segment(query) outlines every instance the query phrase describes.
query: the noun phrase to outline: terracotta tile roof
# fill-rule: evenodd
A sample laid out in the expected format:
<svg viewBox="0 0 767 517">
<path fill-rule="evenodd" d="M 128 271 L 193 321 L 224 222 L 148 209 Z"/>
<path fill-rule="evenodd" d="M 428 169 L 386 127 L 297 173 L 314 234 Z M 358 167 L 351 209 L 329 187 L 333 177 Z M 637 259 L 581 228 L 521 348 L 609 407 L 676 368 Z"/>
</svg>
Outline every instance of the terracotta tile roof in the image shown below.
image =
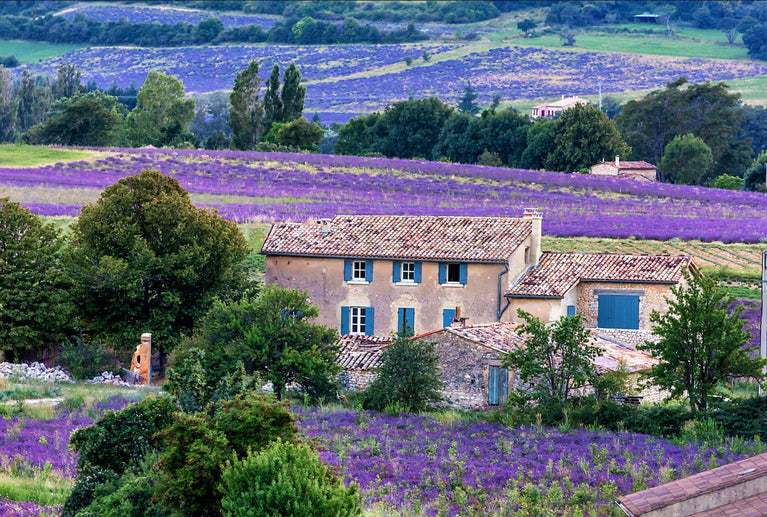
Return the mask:
<svg viewBox="0 0 767 517">
<path fill-rule="evenodd" d="M 739 500 L 724 506 L 693 514 L 689 517 L 762 517 L 767 515 L 767 492 L 747 498 Z"/>
<path fill-rule="evenodd" d="M 618 167 L 616 164 L 614 160 L 612 161 L 603 161 L 596 165 L 610 165 L 617 168 L 620 171 L 628 170 L 645 169 L 649 169 L 656 170 L 657 167 L 645 161 L 628 161 L 620 160 Z"/>
<path fill-rule="evenodd" d="M 717 492 L 727 488 L 763 478 L 767 481 L 767 453 L 762 454 L 677 480 L 639 492 L 621 497 L 618 501 L 631 516 L 641 516 L 653 511 L 669 507 L 671 505 Z M 758 505 L 763 511 L 752 515 L 767 515 L 767 505 L 764 501 L 763 493 L 767 491 L 767 483 L 757 483 L 758 488 L 749 494 L 743 490 L 732 490 L 739 494 L 730 498 L 718 497 L 708 497 L 708 500 L 720 505 L 714 513 L 703 512 L 695 515 L 751 515 L 747 513 L 724 513 L 720 510 L 735 505 L 737 498 L 741 498 L 741 503 L 745 508 Z M 752 499 L 748 503 L 742 502 L 747 498 Z M 752 496 L 763 494 L 754 500 Z"/>
<path fill-rule="evenodd" d="M 575 96 L 573 97 L 566 97 L 559 100 L 545 103 L 534 106 L 533 108 L 543 109 L 544 108 L 559 108 L 566 109 L 575 106 L 576 104 L 580 104 L 584 105 L 588 103 L 588 100 Z"/>
<path fill-rule="evenodd" d="M 643 283 L 676 283 L 682 278 L 682 269 L 690 263 L 690 257 L 682 255 L 634 255 L 603 253 L 574 253 L 544 252 L 537 266 L 527 273 L 507 292 L 507 296 L 523 298 L 528 297 L 539 297 L 562 298 L 578 281 L 632 282 Z"/>
<path fill-rule="evenodd" d="M 309 223 L 280 223 L 273 225 L 260 252 L 269 255 L 279 255 L 423 260 L 444 261 L 506 262 L 513 252 L 532 231 L 532 219 L 514 218 L 434 216 L 344 216 L 335 216 L 329 224 L 329 232 L 321 232 L 321 225 Z"/>
<path fill-rule="evenodd" d="M 380 366 L 381 350 L 392 342 L 390 337 L 352 335 L 341 335 L 337 343 L 341 348 L 336 362 L 345 370 L 370 370 Z"/>
<path fill-rule="evenodd" d="M 468 340 L 480 345 L 501 353 L 507 353 L 516 348 L 524 345 L 524 338 L 515 330 L 516 326 L 510 323 L 491 323 L 493 324 L 478 325 L 459 327 L 451 327 L 444 329 L 446 332 Z"/>
<path fill-rule="evenodd" d="M 597 357 L 594 361 L 600 374 L 609 371 L 619 371 L 622 364 L 630 373 L 650 370 L 654 364 L 659 364 L 660 360 L 644 352 L 635 350 L 626 345 L 610 339 L 606 339 L 593 330 L 594 343 L 601 351 L 601 356 Z"/>
</svg>

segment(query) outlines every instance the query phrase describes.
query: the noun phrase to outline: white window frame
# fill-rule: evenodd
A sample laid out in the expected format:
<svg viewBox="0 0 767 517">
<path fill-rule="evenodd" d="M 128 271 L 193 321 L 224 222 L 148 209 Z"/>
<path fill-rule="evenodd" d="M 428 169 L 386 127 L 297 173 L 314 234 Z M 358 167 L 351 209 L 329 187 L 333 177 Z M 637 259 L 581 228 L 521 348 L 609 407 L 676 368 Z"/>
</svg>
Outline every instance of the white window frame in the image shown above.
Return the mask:
<svg viewBox="0 0 767 517">
<path fill-rule="evenodd" d="M 400 283 L 415 283 L 415 262 L 402 262 L 400 266 Z"/>
<path fill-rule="evenodd" d="M 366 327 L 366 307 L 357 307 L 353 306 L 349 308 L 349 331 L 351 335 L 365 335 Z"/>
<path fill-rule="evenodd" d="M 351 282 L 367 282 L 366 277 L 366 261 L 353 260 L 351 270 Z"/>
<path fill-rule="evenodd" d="M 463 285 L 460 281 L 460 273 L 461 263 L 450 262 L 446 263 L 445 270 L 445 281 L 447 285 Z M 450 275 L 451 266 L 456 270 L 457 278 L 451 280 Z"/>
</svg>

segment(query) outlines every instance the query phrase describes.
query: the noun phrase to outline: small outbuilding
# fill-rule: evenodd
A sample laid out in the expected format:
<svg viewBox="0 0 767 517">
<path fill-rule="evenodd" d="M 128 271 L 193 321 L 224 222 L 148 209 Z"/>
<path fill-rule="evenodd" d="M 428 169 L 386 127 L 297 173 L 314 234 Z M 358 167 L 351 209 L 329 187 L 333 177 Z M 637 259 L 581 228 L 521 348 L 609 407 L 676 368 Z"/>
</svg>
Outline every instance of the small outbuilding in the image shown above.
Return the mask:
<svg viewBox="0 0 767 517">
<path fill-rule="evenodd" d="M 603 161 L 589 168 L 589 173 L 593 175 L 612 176 L 624 179 L 633 179 L 633 180 L 654 182 L 657 178 L 657 167 L 645 161 L 621 161 L 619 156 L 616 156 L 614 161 Z"/>
</svg>

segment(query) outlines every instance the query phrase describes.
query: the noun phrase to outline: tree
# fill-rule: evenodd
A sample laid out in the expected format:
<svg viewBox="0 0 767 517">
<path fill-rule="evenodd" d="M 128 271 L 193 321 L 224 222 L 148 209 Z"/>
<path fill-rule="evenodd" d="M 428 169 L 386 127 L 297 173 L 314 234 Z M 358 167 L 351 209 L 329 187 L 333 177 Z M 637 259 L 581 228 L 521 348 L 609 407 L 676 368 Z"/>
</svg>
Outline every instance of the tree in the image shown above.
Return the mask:
<svg viewBox="0 0 767 517">
<path fill-rule="evenodd" d="M 105 95 L 99 90 L 58 100 L 51 108 L 51 113 L 45 121 L 30 128 L 25 140 L 31 144 L 77 146 L 88 146 L 107 147 L 116 145 L 120 142 L 126 109 L 115 97 Z"/>
<path fill-rule="evenodd" d="M 526 37 L 530 37 L 533 29 L 537 26 L 537 22 L 531 19 L 524 19 L 524 20 L 517 22 L 517 29 L 523 31 Z"/>
<path fill-rule="evenodd" d="M 480 122 L 477 118 L 467 114 L 453 112 L 443 126 L 433 152 L 434 159 L 447 158 L 452 162 L 463 163 L 475 163 L 479 155 L 483 150 L 483 145 Z"/>
<path fill-rule="evenodd" d="M 700 184 L 714 161 L 711 150 L 703 140 L 691 134 L 687 134 L 683 136 L 676 136 L 666 147 L 661 161 L 658 167 L 664 181 L 680 184 Z"/>
<path fill-rule="evenodd" d="M 642 99 L 624 104 L 623 113 L 615 118 L 616 125 L 633 151 L 632 157 L 658 164 L 665 148 L 674 137 L 690 133 L 702 139 L 711 149 L 714 162 L 709 172 L 711 178 L 724 173 L 739 174 L 746 167 L 751 157 L 751 149 L 741 127 L 745 119 L 745 113 L 740 104 L 740 94 L 728 92 L 729 86 L 723 83 L 704 83 L 685 86 L 688 81 L 683 77 L 667 85 L 664 90 L 653 91 Z"/>
<path fill-rule="evenodd" d="M 745 140 L 751 140 L 751 146 L 754 156 L 758 156 L 762 151 L 767 150 L 767 109 L 763 106 L 755 106 L 745 105 L 743 107 L 745 118 L 742 128 Z"/>
<path fill-rule="evenodd" d="M 390 405 L 397 405 L 408 412 L 417 412 L 425 410 L 442 400 L 441 390 L 444 384 L 440 377 L 439 360 L 434 343 L 408 338 L 409 330 L 406 326 L 393 343 L 385 348 L 382 353 L 380 366 L 377 370 L 376 377 L 366 391 L 364 404 L 368 408 L 381 411 Z"/>
<path fill-rule="evenodd" d="M 166 355 L 184 335 L 189 335 L 196 321 L 203 316 L 216 296 L 226 296 L 243 285 L 244 277 L 239 266 L 248 253 L 248 245 L 236 224 L 223 219 L 216 214 L 193 206 L 186 191 L 173 179 L 156 170 L 145 170 L 140 174 L 124 178 L 104 190 L 96 203 L 84 206 L 71 230 L 71 243 L 66 256 L 66 266 L 76 307 L 88 332 L 124 351 L 131 350 L 142 332 L 151 332 L 163 363 Z"/>
<path fill-rule="evenodd" d="M 85 92 L 85 88 L 81 82 L 81 72 L 73 65 L 62 63 L 57 70 L 57 78 L 53 85 L 53 94 L 58 99 L 72 97 L 80 93 Z"/>
<path fill-rule="evenodd" d="M 17 95 L 19 100 L 18 113 L 18 131 L 25 132 L 34 125 L 43 120 L 47 113 L 53 101 L 53 95 L 50 87 L 46 82 L 42 85 L 36 85 L 35 79 L 31 76 L 28 70 L 23 70 L 22 76 Z"/>
<path fill-rule="evenodd" d="M 544 161 L 545 167 L 551 170 L 571 172 L 588 167 L 599 162 L 604 158 L 618 155 L 627 156 L 632 149 L 623 141 L 614 124 L 604 113 L 594 106 L 577 104 L 573 107 L 563 111 L 560 117 L 554 121 L 553 148 Z"/>
<path fill-rule="evenodd" d="M 191 99 L 185 99 L 185 90 L 182 82 L 174 77 L 158 71 L 150 71 L 138 94 L 136 107 L 129 113 L 126 119 L 127 137 L 131 146 L 136 147 L 151 145 L 158 147 L 178 145 L 193 138 L 188 132 L 188 127 L 194 116 L 195 101 Z"/>
<path fill-rule="evenodd" d="M 280 128 L 276 135 L 276 140 L 279 144 L 293 147 L 304 150 L 316 150 L 322 138 L 324 131 L 318 124 L 308 122 L 303 116 L 291 122 L 286 124 Z"/>
<path fill-rule="evenodd" d="M 246 69 L 237 73 L 233 90 L 230 96 L 230 126 L 232 130 L 232 148 L 239 150 L 254 150 L 260 138 L 264 106 L 260 98 L 260 91 L 259 63 L 252 59 Z"/>
<path fill-rule="evenodd" d="M 755 159 L 745 173 L 744 189 L 751 191 L 756 191 L 767 192 L 767 150 L 765 150 Z"/>
<path fill-rule="evenodd" d="M 576 41 L 575 34 L 572 28 L 566 27 L 560 31 L 559 36 L 562 42 L 562 46 L 570 46 L 570 47 L 574 46 Z"/>
<path fill-rule="evenodd" d="M 398 102 L 385 108 L 384 113 L 380 115 L 371 131 L 371 146 L 373 151 L 379 152 L 389 157 L 410 158 L 416 157 L 427 158 L 432 156 L 432 150 L 437 142 L 442 128 L 454 109 L 435 97 L 425 99 L 414 99 Z"/>
<path fill-rule="evenodd" d="M 223 23 L 218 17 L 209 17 L 199 22 L 194 31 L 198 43 L 208 43 L 215 39 L 225 28 Z"/>
<path fill-rule="evenodd" d="M 479 111 L 479 106 L 476 100 L 478 96 L 475 89 L 471 86 L 471 82 L 467 80 L 467 84 L 464 88 L 464 93 L 460 100 L 457 107 L 460 112 L 475 116 Z"/>
<path fill-rule="evenodd" d="M 368 115 L 363 115 L 351 119 L 338 130 L 338 139 L 333 149 L 334 154 L 363 156 L 373 151 L 373 146 L 375 138 L 373 134 L 373 129 L 376 125 L 381 115 L 377 111 Z"/>
<path fill-rule="evenodd" d="M 719 176 L 712 182 L 711 186 L 714 188 L 737 191 L 744 190 L 744 178 L 733 176 L 726 174 L 722 174 L 724 175 Z"/>
<path fill-rule="evenodd" d="M 218 139 L 221 134 L 226 141 L 231 132 L 229 125 L 230 112 L 229 111 L 229 96 L 223 92 L 215 92 L 203 98 L 199 98 L 196 104 L 195 116 L 190 123 L 189 130 L 199 140 L 205 142 L 216 134 Z"/>
<path fill-rule="evenodd" d="M 52 226 L 43 224 L 41 219 L 19 204 L 11 201 L 7 198 L 0 198 L 0 349 L 7 353 L 7 359 L 20 359 L 24 353 L 32 352 L 36 354 L 46 347 L 56 345 L 63 337 L 69 313 L 68 298 L 61 279 L 60 251 L 62 243 L 58 233 Z"/>
<path fill-rule="evenodd" d="M 236 302 L 215 304 L 201 323 L 192 345 L 205 350 L 207 366 L 211 379 L 219 379 L 231 371 L 239 360 L 243 363 L 247 373 L 259 373 L 265 381 L 272 381 L 276 395 L 281 398 L 288 383 L 298 383 L 311 397 L 318 398 L 335 393 L 335 377 L 340 371 L 336 363 L 338 351 L 336 331 L 310 321 L 319 314 L 317 307 L 309 304 L 305 292 L 280 288 L 272 285 L 263 290 L 257 297 L 244 298 Z"/>
<path fill-rule="evenodd" d="M 514 388 L 519 400 L 531 400 L 539 402 L 554 402 L 564 407 L 573 392 L 587 385 L 592 384 L 596 375 L 594 360 L 599 355 L 599 349 L 591 343 L 591 334 L 585 327 L 585 321 L 581 315 L 564 316 L 549 326 L 541 320 L 518 308 L 517 314 L 525 323 L 517 330 L 524 338 L 525 347 L 519 347 L 508 353 L 503 362 L 503 367 L 515 371 L 520 381 L 529 387 Z"/>
<path fill-rule="evenodd" d="M 264 114 L 263 129 L 264 133 L 268 132 L 273 122 L 283 122 L 283 106 L 280 92 L 279 65 L 275 64 L 273 68 L 270 76 L 266 83 L 266 92 L 264 95 Z"/>
<path fill-rule="evenodd" d="M 767 23 L 757 23 L 744 32 L 742 37 L 744 45 L 748 49 L 748 54 L 752 59 L 767 60 L 767 41 L 765 41 L 764 34 L 767 33 Z"/>
<path fill-rule="evenodd" d="M 14 139 L 19 103 L 18 99 L 14 94 L 14 90 L 12 78 L 9 70 L 0 65 L 0 142 L 6 142 Z"/>
<path fill-rule="evenodd" d="M 659 337 L 657 342 L 648 341 L 637 347 L 662 360 L 646 375 L 661 388 L 670 390 L 673 397 L 680 397 L 686 392 L 692 408 L 697 411 L 706 411 L 709 399 L 717 385 L 728 381 L 732 376 L 762 378 L 763 360 L 751 358 L 750 333 L 744 329 L 745 320 L 741 319 L 742 306 L 738 305 L 731 309 L 734 298 L 727 290 L 719 287 L 715 278 L 705 277 L 696 270 L 684 271 L 684 282 L 671 287 L 672 297 L 667 299 L 669 309 L 664 315 L 653 309 L 650 319 L 654 325 L 653 334 Z"/>
<path fill-rule="evenodd" d="M 543 169 L 545 161 L 549 154 L 553 152 L 554 144 L 554 138 L 556 127 L 555 121 L 544 118 L 539 118 L 528 127 L 526 138 L 527 144 L 522 153 L 519 160 L 519 166 L 526 169 L 535 170 Z"/>
<path fill-rule="evenodd" d="M 295 63 L 291 63 L 285 70 L 283 77 L 283 82 L 281 95 L 282 107 L 282 118 L 277 121 L 286 123 L 297 119 L 302 116 L 306 91 L 306 87 L 301 84 L 301 75 L 299 70 Z"/>
</svg>

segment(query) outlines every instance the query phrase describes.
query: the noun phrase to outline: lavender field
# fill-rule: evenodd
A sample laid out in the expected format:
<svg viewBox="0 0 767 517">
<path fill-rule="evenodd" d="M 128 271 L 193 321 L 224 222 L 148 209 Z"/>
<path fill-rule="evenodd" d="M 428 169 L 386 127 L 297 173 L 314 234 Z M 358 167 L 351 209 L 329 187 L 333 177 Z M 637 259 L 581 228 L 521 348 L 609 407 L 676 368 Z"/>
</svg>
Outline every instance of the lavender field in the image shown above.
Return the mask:
<svg viewBox="0 0 767 517">
<path fill-rule="evenodd" d="M 332 410 L 295 408 L 301 416 L 299 427 L 321 452 L 322 459 L 336 466 L 347 483 L 354 482 L 361 487 L 364 506 L 404 515 L 487 515 L 504 514 L 534 502 L 556 515 L 568 510 L 573 514 L 608 515 L 613 498 L 762 452 L 762 445 L 733 439 L 717 446 L 675 445 L 668 441 L 643 435 L 580 430 L 568 431 L 539 427 L 511 429 L 497 424 L 471 423 L 447 419 L 444 423 L 429 417 L 410 415 L 391 417 L 382 414 Z M 54 419 L 42 420 L 15 417 L 0 419 L 0 471 L 23 470 L 35 474 L 47 468 L 53 475 L 73 480 L 76 455 L 65 448 L 69 435 L 78 427 L 89 425 L 103 410 L 123 407 L 126 402 L 119 396 L 95 407 L 90 417 L 81 411 L 72 413 L 60 410 Z M 55 515 L 61 508 L 40 506 L 32 502 L 16 502 L 0 499 L 0 511 L 4 515 L 24 516 Z"/>
<path fill-rule="evenodd" d="M 226 151 L 148 150 L 112 149 L 100 159 L 25 168 L 0 168 L 0 193 L 27 205 L 32 211 L 45 216 L 76 216 L 81 204 L 98 199 L 98 191 L 122 178 L 152 167 L 178 179 L 198 206 L 215 208 L 225 217 L 240 222 L 302 221 L 341 214 L 519 216 L 530 206 L 544 211 L 543 234 L 564 237 L 580 236 L 666 240 L 672 239 L 753 243 L 767 240 L 767 198 L 764 194 L 655 183 L 649 184 L 619 179 L 434 162 L 342 156 L 279 153 L 250 153 Z"/>
</svg>

